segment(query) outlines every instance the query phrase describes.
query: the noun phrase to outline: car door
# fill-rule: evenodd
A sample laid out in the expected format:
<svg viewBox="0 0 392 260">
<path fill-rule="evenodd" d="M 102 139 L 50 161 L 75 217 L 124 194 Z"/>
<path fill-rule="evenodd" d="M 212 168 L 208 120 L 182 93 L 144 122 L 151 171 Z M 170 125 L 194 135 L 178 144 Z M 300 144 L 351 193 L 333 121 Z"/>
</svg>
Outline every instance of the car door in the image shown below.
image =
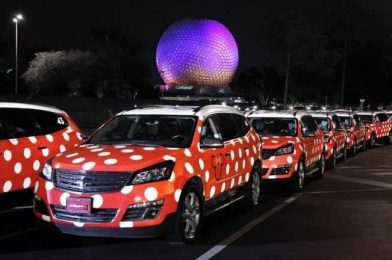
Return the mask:
<svg viewBox="0 0 392 260">
<path fill-rule="evenodd" d="M 359 116 L 355 114 L 353 117 L 353 121 L 354 129 L 357 139 L 358 146 L 359 145 L 361 145 L 365 137 L 365 127 L 362 122 Z"/>
<path fill-rule="evenodd" d="M 341 124 L 339 117 L 337 115 L 333 115 L 332 118 L 332 127 L 336 141 L 337 145 L 337 150 L 338 152 L 342 151 L 343 148 L 344 150 L 346 139 L 346 133 L 344 128 Z"/>
<path fill-rule="evenodd" d="M 385 136 L 384 126 L 383 123 L 383 119 L 381 114 L 376 114 L 375 117 L 375 130 L 377 138 L 381 138 Z"/>
<path fill-rule="evenodd" d="M 316 146 L 319 144 L 316 144 L 317 136 L 317 126 L 314 122 L 313 118 L 309 116 L 303 116 L 301 119 L 302 133 L 302 137 L 304 149 L 305 154 L 306 166 L 309 169 L 313 168 L 315 164 L 317 161 L 316 154 L 317 156 Z"/>
<path fill-rule="evenodd" d="M 27 112 L 23 109 L 7 108 L 2 108 L 0 112 L 0 121 L 2 126 L 3 136 L 0 148 L 0 169 L 2 181 L 4 182 L 2 191 L 18 190 L 19 189 L 31 187 L 41 169 L 42 162 L 37 140 L 36 136 L 40 134 L 39 130 L 34 124 Z"/>
<path fill-rule="evenodd" d="M 214 139 L 219 140 L 223 143 L 222 136 L 217 127 L 211 115 L 204 120 L 201 130 L 200 141 L 201 148 L 202 150 L 201 155 L 205 164 L 206 171 L 205 180 L 205 196 L 207 200 L 216 197 L 217 193 L 218 185 L 222 177 L 223 157 L 222 155 L 223 153 L 220 148 L 203 148 L 206 143 L 210 140 Z"/>
<path fill-rule="evenodd" d="M 225 191 L 229 188 L 238 185 L 238 182 L 233 184 L 228 180 L 234 179 L 238 172 L 239 172 L 240 162 L 245 159 L 245 153 L 242 148 L 242 140 L 238 140 L 238 127 L 235 122 L 232 114 L 226 113 L 220 113 L 212 116 L 214 122 L 218 132 L 221 134 L 222 140 L 225 146 L 216 150 L 217 154 L 216 155 L 219 160 L 219 167 L 216 172 L 218 173 L 217 176 L 218 193 L 221 193 Z"/>
</svg>

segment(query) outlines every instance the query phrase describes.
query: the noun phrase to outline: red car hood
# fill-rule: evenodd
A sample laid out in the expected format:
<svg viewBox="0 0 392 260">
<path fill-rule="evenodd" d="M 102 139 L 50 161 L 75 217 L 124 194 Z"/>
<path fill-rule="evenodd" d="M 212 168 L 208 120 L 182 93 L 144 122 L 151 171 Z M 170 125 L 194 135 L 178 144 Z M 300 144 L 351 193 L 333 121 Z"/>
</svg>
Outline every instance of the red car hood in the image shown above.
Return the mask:
<svg viewBox="0 0 392 260">
<path fill-rule="evenodd" d="M 299 142 L 299 141 L 298 137 L 280 136 L 264 136 L 263 138 L 262 136 L 263 145 L 263 149 L 276 149 L 289 144 L 290 143 L 294 143 Z"/>
<path fill-rule="evenodd" d="M 142 146 L 122 145 L 83 145 L 56 156 L 52 161 L 52 167 L 57 168 L 72 170 L 101 171 L 121 172 L 126 171 L 136 171 L 157 164 L 166 160 L 171 160 L 175 161 L 176 155 L 186 150 L 182 148 L 140 147 Z"/>
</svg>

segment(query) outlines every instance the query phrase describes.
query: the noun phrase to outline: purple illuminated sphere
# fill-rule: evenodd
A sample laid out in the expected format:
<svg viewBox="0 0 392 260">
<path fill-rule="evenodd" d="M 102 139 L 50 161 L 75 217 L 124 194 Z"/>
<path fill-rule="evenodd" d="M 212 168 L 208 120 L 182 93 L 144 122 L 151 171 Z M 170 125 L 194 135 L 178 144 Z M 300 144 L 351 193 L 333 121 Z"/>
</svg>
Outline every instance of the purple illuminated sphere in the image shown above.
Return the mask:
<svg viewBox="0 0 392 260">
<path fill-rule="evenodd" d="M 236 71 L 238 64 L 238 49 L 234 38 L 228 29 L 223 25 L 215 20 L 203 19 L 186 19 L 175 23 L 166 30 L 159 41 L 157 49 L 156 60 L 159 72 L 164 82 L 169 86 L 180 85 L 221 86 L 227 86 L 232 79 Z"/>
</svg>

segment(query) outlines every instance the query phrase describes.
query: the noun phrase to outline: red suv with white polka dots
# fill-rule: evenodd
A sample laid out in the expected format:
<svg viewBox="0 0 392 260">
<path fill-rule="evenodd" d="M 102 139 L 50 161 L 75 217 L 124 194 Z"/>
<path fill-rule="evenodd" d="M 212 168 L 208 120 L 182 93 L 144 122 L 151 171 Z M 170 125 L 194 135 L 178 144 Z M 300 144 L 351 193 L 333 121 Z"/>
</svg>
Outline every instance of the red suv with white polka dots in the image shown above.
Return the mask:
<svg viewBox="0 0 392 260">
<path fill-rule="evenodd" d="M 332 169 L 336 167 L 337 159 L 346 160 L 347 155 L 346 144 L 347 137 L 346 130 L 341 123 L 340 119 L 335 113 L 331 112 L 326 112 L 312 112 L 310 113 L 316 121 L 320 129 L 324 134 L 323 140 L 325 149 L 325 158 L 327 162 L 327 168 Z"/>
<path fill-rule="evenodd" d="M 0 193 L 4 193 L 14 191 L 31 188 L 36 180 L 43 167 L 44 163 L 51 157 L 74 147 L 82 142 L 82 137 L 77 126 L 69 116 L 65 112 L 53 107 L 19 103 L 0 102 Z"/>
<path fill-rule="evenodd" d="M 262 157 L 263 161 L 262 169 L 263 173 L 262 177 L 264 181 L 275 182 L 289 181 L 292 191 L 301 191 L 305 182 L 305 178 L 311 174 L 315 174 L 320 177 L 323 177 L 325 169 L 325 157 L 323 141 L 322 142 L 323 134 L 319 129 L 313 117 L 307 113 L 301 112 L 284 112 L 256 111 L 249 114 L 248 118 L 256 132 L 261 136 L 263 143 Z"/>
<path fill-rule="evenodd" d="M 261 141 L 244 116 L 235 109 L 223 106 L 187 107 L 156 106 L 132 110 L 120 113 L 95 132 L 85 144 L 56 156 L 47 163 L 35 187 L 34 212 L 37 217 L 45 221 L 52 222 L 64 233 L 79 235 L 131 237 L 148 237 L 166 234 L 170 240 L 187 242 L 191 242 L 197 237 L 203 217 L 239 200 L 250 207 L 258 205 L 261 195 Z"/>
<path fill-rule="evenodd" d="M 358 112 L 359 116 L 364 123 L 366 128 L 366 140 L 369 146 L 371 147 L 375 146 L 376 142 L 380 141 L 384 141 L 388 144 L 392 144 L 392 122 L 387 114 L 383 112 Z"/>
</svg>

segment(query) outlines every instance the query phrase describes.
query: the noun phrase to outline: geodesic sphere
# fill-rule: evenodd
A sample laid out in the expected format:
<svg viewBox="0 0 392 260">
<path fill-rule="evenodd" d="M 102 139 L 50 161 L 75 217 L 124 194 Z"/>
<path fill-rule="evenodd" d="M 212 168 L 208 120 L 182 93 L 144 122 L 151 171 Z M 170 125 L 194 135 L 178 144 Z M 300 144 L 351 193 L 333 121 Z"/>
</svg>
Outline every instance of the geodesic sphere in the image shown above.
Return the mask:
<svg viewBox="0 0 392 260">
<path fill-rule="evenodd" d="M 238 49 L 234 38 L 228 29 L 223 25 L 215 20 L 203 19 L 186 19 L 175 23 L 166 30 L 159 41 L 157 49 L 156 60 L 159 72 L 164 82 L 169 86 L 178 85 L 190 85 L 227 86 L 232 79 L 236 71 L 238 64 Z"/>
</svg>

